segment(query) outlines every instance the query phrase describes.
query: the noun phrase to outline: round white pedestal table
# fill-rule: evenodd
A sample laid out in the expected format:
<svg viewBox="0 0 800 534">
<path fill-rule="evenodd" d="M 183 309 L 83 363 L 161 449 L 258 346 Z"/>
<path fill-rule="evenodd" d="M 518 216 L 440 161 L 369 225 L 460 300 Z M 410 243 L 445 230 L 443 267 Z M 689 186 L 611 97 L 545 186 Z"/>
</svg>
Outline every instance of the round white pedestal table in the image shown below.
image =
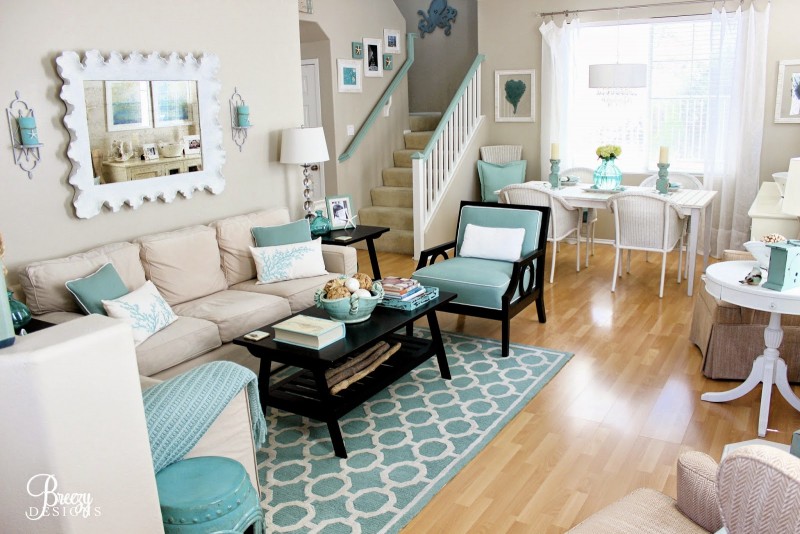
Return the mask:
<svg viewBox="0 0 800 534">
<path fill-rule="evenodd" d="M 727 402 L 741 397 L 753 390 L 759 383 L 763 383 L 758 428 L 758 435 L 763 438 L 766 434 L 773 383 L 777 387 L 778 391 L 796 410 L 800 411 L 800 399 L 794 393 L 788 381 L 786 362 L 780 356 L 778 349 L 782 341 L 783 333 L 780 323 L 782 314 L 800 315 L 800 288 L 782 292 L 740 283 L 757 263 L 753 261 L 732 261 L 718 263 L 708 266 L 705 275 L 705 290 L 715 298 L 737 305 L 770 313 L 770 320 L 764 332 L 765 344 L 764 353 L 754 360 L 751 372 L 742 384 L 728 391 L 705 393 L 701 395 L 701 400 L 713 402 Z"/>
</svg>

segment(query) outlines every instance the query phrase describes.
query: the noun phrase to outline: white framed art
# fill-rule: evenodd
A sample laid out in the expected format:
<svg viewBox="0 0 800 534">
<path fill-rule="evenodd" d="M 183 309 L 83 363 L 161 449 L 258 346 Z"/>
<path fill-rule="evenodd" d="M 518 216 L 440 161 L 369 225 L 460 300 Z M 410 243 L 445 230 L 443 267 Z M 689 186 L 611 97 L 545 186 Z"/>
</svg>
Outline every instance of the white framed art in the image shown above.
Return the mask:
<svg viewBox="0 0 800 534">
<path fill-rule="evenodd" d="M 397 54 L 401 54 L 401 35 L 400 30 L 384 29 L 384 53 Z"/>
<path fill-rule="evenodd" d="M 350 59 L 337 59 L 338 83 L 338 92 L 345 92 L 362 93 L 362 61 Z"/>
<path fill-rule="evenodd" d="M 775 118 L 774 123 L 800 123 L 800 60 L 782 60 L 779 64 L 779 71 L 778 73 Z"/>
<path fill-rule="evenodd" d="M 531 69 L 524 70 L 495 70 L 495 122 L 535 122 L 535 70 Z"/>
<path fill-rule="evenodd" d="M 365 38 L 362 40 L 364 53 L 363 61 L 364 67 L 364 77 L 383 77 L 382 52 L 382 39 Z"/>
</svg>

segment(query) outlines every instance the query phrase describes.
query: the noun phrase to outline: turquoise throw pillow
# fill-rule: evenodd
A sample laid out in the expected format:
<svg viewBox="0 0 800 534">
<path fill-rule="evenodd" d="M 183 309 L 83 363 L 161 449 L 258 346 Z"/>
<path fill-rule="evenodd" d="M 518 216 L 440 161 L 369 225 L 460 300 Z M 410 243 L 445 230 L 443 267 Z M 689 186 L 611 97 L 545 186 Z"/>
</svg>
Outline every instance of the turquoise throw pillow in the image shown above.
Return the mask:
<svg viewBox="0 0 800 534">
<path fill-rule="evenodd" d="M 483 202 L 498 202 L 498 197 L 495 191 L 499 190 L 508 185 L 524 183 L 527 161 L 523 160 L 514 161 L 503 164 L 494 164 L 479 160 L 478 163 L 478 169 L 481 185 L 481 197 Z"/>
<path fill-rule="evenodd" d="M 253 227 L 251 231 L 257 247 L 277 246 L 311 241 L 311 237 L 309 223 L 306 219 L 301 219 L 287 224 L 275 226 L 263 227 Z"/>
<path fill-rule="evenodd" d="M 85 314 L 96 314 L 107 315 L 101 301 L 115 299 L 130 293 L 114 267 L 111 263 L 107 263 L 94 273 L 86 277 L 65 282 L 67 288 L 72 294 Z"/>
</svg>

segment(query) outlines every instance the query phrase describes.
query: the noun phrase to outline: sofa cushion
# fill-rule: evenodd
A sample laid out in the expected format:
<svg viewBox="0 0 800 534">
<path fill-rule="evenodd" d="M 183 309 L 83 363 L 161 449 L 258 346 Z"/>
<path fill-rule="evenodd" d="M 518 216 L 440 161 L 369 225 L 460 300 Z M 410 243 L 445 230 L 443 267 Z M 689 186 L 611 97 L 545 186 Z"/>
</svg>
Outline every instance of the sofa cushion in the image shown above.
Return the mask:
<svg viewBox="0 0 800 534">
<path fill-rule="evenodd" d="M 177 305 L 173 308 L 178 315 L 210 320 L 218 326 L 220 338 L 223 343 L 228 342 L 237 337 L 276 321 L 289 315 L 291 311 L 287 300 L 274 296 L 241 291 L 227 290 Z"/>
<path fill-rule="evenodd" d="M 281 225 L 290 222 L 290 216 L 287 208 L 277 208 L 218 220 L 209 225 L 215 229 L 220 252 L 222 269 L 229 285 L 233 285 L 256 277 L 256 270 L 250 248 L 254 243 L 251 231 L 252 227 Z"/>
<path fill-rule="evenodd" d="M 250 247 L 256 266 L 258 283 L 265 284 L 288 280 L 324 275 L 328 274 L 325 267 L 321 249 L 321 239 L 317 238 L 312 241 L 267 247 Z"/>
<path fill-rule="evenodd" d="M 177 318 L 173 311 L 160 294 L 154 284 L 148 280 L 143 286 L 125 295 L 113 300 L 101 300 L 102 304 L 106 311 L 108 316 L 122 320 L 131 326 L 135 345 L 139 345 L 149 337 L 173 323 Z"/>
<path fill-rule="evenodd" d="M 50 312 L 81 312 L 81 309 L 65 285 L 67 281 L 91 275 L 106 263 L 112 263 L 130 292 L 145 283 L 145 274 L 139 259 L 139 244 L 121 242 L 101 246 L 82 253 L 71 255 L 63 258 L 34 262 L 21 269 L 19 277 L 25 296 L 26 303 L 35 316 Z"/>
<path fill-rule="evenodd" d="M 196 318 L 179 316 L 177 320 L 164 329 L 152 335 L 136 348 L 137 360 L 140 374 L 150 376 L 196 357 L 221 346 L 221 342 L 218 328 L 213 322 Z"/>
<path fill-rule="evenodd" d="M 85 313 L 90 314 L 94 313 L 103 315 L 107 315 L 101 300 L 112 300 L 130 293 L 111 262 L 107 263 L 94 273 L 86 277 L 68 281 L 65 284 Z"/>
<path fill-rule="evenodd" d="M 155 284 L 167 302 L 172 306 L 219 292 L 227 288 L 227 283 L 220 265 L 220 253 L 214 229 L 206 226 L 194 226 L 174 231 L 144 236 L 136 240 L 140 245 L 140 256 L 147 278 Z"/>
<path fill-rule="evenodd" d="M 231 287 L 230 289 L 235 290 L 246 291 L 272 295 L 284 298 L 288 300 L 292 313 L 298 312 L 314 305 L 314 295 L 317 289 L 323 287 L 327 281 L 336 276 L 336 275 L 329 274 L 320 276 L 277 282 L 270 284 L 259 284 L 253 279 L 242 282 Z"/>
<path fill-rule="evenodd" d="M 441 261 L 418 270 L 412 274 L 412 278 L 417 280 L 424 286 L 433 286 L 445 291 L 452 292 L 458 295 L 453 302 L 492 309 L 502 309 L 501 298 L 508 286 L 513 267 L 513 263 L 484 259 L 457 257 L 445 261 Z"/>
<path fill-rule="evenodd" d="M 257 247 L 265 247 L 312 241 L 308 219 L 302 219 L 287 224 L 274 226 L 261 226 L 252 228 L 251 232 Z"/>
</svg>

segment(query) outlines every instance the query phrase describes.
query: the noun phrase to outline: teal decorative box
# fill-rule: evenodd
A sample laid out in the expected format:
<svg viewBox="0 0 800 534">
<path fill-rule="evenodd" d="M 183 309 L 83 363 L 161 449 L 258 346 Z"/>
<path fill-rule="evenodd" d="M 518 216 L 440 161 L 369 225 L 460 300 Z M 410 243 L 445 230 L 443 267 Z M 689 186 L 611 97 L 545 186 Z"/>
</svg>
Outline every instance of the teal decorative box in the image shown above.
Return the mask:
<svg viewBox="0 0 800 534">
<path fill-rule="evenodd" d="M 800 430 L 796 430 L 793 434 L 790 449 L 790 453 L 796 457 L 800 457 Z"/>
<path fill-rule="evenodd" d="M 788 242 L 782 243 L 769 243 L 768 245 L 771 249 L 769 262 L 768 279 L 762 286 L 766 288 L 779 291 L 786 291 L 800 286 L 800 240 L 789 240 Z"/>
</svg>

